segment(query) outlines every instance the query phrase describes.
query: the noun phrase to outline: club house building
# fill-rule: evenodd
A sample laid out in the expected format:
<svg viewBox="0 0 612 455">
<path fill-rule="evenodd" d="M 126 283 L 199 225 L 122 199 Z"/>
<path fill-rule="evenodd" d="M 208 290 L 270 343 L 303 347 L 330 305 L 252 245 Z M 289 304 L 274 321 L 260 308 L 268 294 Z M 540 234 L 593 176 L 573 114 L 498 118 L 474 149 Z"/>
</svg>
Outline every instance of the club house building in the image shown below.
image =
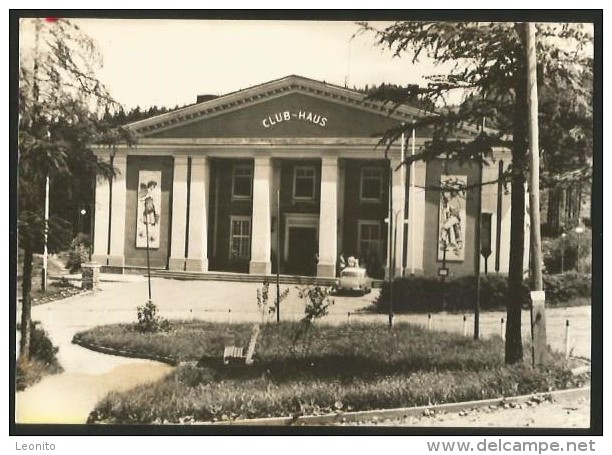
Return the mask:
<svg viewBox="0 0 612 455">
<path fill-rule="evenodd" d="M 289 76 L 136 122 L 128 125 L 138 138 L 136 145 L 96 149 L 98 159 L 111 161 L 118 174 L 113 180 L 97 179 L 95 194 L 93 260 L 109 271 L 139 271 L 147 266 L 147 247 L 151 268 L 180 272 L 233 272 L 258 275 L 281 274 L 326 277 L 337 276 L 340 262 L 352 256 L 375 277 L 384 277 L 390 269 L 395 276 L 414 274 L 435 275 L 445 273 L 456 276 L 474 273 L 478 258 L 477 238 L 480 234 L 485 255 L 481 261 L 482 271 L 507 273 L 509 249 L 510 195 L 498 184 L 475 186 L 480 182 L 495 181 L 509 161 L 509 155 L 498 149 L 491 164 L 483 166 L 444 159 L 401 166 L 402 155 L 417 152 L 429 138 L 426 129 L 395 143 L 387 152 L 378 144 L 380 133 L 424 115 L 422 110 L 404 105 L 395 110 L 348 89 L 297 76 Z M 478 129 L 467 126 L 461 137 L 476 136 Z M 439 191 L 442 185 L 465 187 L 462 191 Z M 478 230 L 478 210 L 482 211 L 482 229 Z"/>
</svg>

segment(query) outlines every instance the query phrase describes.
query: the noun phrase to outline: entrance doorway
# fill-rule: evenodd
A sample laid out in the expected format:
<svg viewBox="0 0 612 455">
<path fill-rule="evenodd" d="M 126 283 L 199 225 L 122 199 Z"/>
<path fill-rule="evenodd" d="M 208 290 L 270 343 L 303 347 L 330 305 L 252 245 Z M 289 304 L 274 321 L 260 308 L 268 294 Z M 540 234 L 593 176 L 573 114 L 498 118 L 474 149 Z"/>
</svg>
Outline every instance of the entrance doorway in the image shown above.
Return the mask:
<svg viewBox="0 0 612 455">
<path fill-rule="evenodd" d="M 316 260 L 318 249 L 318 234 L 319 217 L 315 214 L 290 213 L 285 215 L 284 241 L 283 250 L 284 273 L 295 275 L 308 276 L 316 276 L 317 263 Z"/>
<path fill-rule="evenodd" d="M 317 240 L 317 232 L 315 228 L 303 227 L 289 227 L 288 255 L 287 270 L 289 274 L 307 276 L 312 276 L 316 275 L 316 254 L 318 249 Z"/>
</svg>

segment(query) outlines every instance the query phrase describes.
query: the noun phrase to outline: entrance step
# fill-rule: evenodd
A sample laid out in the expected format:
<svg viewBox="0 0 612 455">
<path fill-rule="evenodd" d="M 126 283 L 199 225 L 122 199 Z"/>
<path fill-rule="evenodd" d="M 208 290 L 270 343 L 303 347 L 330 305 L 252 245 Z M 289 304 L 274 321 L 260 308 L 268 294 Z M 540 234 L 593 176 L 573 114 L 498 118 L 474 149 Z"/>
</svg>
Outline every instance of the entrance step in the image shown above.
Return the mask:
<svg viewBox="0 0 612 455">
<path fill-rule="evenodd" d="M 270 283 L 276 283 L 276 275 L 249 274 L 226 272 L 199 272 L 171 271 L 158 269 L 156 270 L 151 270 L 151 276 L 161 278 L 181 280 L 198 280 L 219 281 L 242 282 L 252 282 L 261 283 L 266 280 Z M 308 285 L 331 286 L 335 284 L 337 279 L 320 277 L 289 275 L 280 275 L 279 280 L 280 284 L 299 284 Z M 381 288 L 383 280 L 373 279 L 372 284 L 372 288 Z M 143 274 L 146 276 L 146 270 Z"/>
<path fill-rule="evenodd" d="M 182 280 L 198 280 L 221 281 L 244 282 L 252 282 L 261 283 L 265 281 L 272 283 L 276 283 L 276 275 L 243 274 L 239 273 L 219 272 L 192 272 L 159 270 L 151 270 L 151 276 L 155 277 Z M 280 284 L 297 284 L 327 286 L 333 286 L 336 282 L 336 278 L 330 278 L 306 276 L 286 275 L 280 275 L 279 280 Z"/>
</svg>

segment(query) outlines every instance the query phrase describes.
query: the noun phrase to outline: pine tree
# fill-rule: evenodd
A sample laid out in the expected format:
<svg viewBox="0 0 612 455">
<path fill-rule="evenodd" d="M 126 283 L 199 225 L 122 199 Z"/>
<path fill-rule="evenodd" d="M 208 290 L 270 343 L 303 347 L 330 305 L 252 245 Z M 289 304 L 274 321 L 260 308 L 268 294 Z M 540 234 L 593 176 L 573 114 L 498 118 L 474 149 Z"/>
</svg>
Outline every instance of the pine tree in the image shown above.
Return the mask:
<svg viewBox="0 0 612 455">
<path fill-rule="evenodd" d="M 377 44 L 392 49 L 396 56 L 408 56 L 416 63 L 422 54 L 451 68 L 446 73 L 430 77 L 426 88 L 398 89 L 394 87 L 383 87 L 372 97 L 400 104 L 417 95 L 439 106 L 432 115 L 425 115 L 414 126 L 433 128 L 433 139 L 414 159 L 431 160 L 443 155 L 462 160 L 485 161 L 492 146 L 507 146 L 512 152 L 512 162 L 508 177 L 511 189 L 511 231 L 507 305 L 506 347 L 505 358 L 507 363 L 520 362 L 523 356 L 521 333 L 521 311 L 523 303 L 523 271 L 525 200 L 525 185 L 528 166 L 527 135 L 527 103 L 525 49 L 521 34 L 515 23 L 451 22 L 416 22 L 397 22 L 380 31 L 365 23 L 361 24 L 363 30 L 375 32 Z M 592 90 L 587 81 L 592 79 L 592 35 L 582 24 L 544 24 L 537 27 L 537 46 L 539 86 L 561 98 L 587 100 Z M 494 120 L 497 133 L 481 133 L 474 141 L 455 140 L 461 127 L 467 123 L 480 124 L 483 117 Z M 389 146 L 413 126 L 407 125 L 386 132 L 381 141 Z M 457 109 L 444 105 L 448 94 L 460 90 L 465 101 Z"/>
</svg>

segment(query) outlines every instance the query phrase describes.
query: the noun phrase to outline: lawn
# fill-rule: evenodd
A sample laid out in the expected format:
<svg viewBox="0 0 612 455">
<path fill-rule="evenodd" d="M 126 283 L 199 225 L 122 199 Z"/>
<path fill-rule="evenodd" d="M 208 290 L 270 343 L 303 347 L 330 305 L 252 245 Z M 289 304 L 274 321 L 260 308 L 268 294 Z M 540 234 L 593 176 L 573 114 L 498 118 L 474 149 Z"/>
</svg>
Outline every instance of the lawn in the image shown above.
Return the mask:
<svg viewBox="0 0 612 455">
<path fill-rule="evenodd" d="M 89 420 L 113 423 L 147 423 L 209 421 L 275 416 L 309 415 L 335 411 L 348 411 L 424 405 L 499 397 L 565 388 L 577 385 L 587 379 L 574 377 L 560 355 L 551 352 L 549 365 L 534 369 L 525 364 L 509 367 L 504 365 L 502 339 L 477 340 L 442 332 L 428 332 L 410 325 L 397 325 L 392 331 L 378 324 L 357 324 L 334 327 L 317 323 L 304 330 L 306 325 L 298 323 L 267 324 L 261 327 L 254 365 L 222 365 L 221 355 L 226 344 L 247 345 L 252 326 L 248 324 L 221 324 L 202 322 L 173 322 L 171 332 L 142 334 L 134 331 L 132 325 L 116 325 L 95 328 L 77 335 L 81 341 L 131 352 L 135 357 L 156 354 L 183 362 L 165 380 L 120 393 L 111 393 L 98 404 Z"/>
</svg>

